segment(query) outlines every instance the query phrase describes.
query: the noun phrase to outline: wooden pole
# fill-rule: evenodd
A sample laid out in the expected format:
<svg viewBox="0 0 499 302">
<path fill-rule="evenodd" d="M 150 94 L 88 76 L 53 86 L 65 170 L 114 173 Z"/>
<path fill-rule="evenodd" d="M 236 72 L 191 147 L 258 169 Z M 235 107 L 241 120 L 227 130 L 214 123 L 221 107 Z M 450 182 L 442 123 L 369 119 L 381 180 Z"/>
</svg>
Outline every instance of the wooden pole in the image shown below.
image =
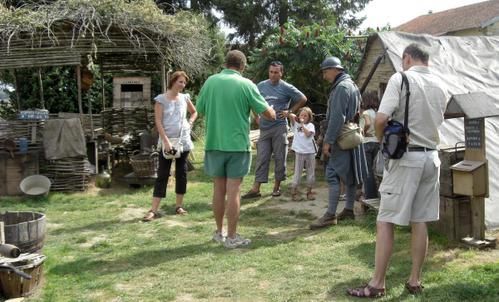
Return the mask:
<svg viewBox="0 0 499 302">
<path fill-rule="evenodd" d="M 81 83 L 81 67 L 80 65 L 76 65 L 77 86 L 77 89 L 78 105 L 81 122 L 83 122 L 83 111 L 82 102 Z"/>
<path fill-rule="evenodd" d="M 167 81 L 166 76 L 166 67 L 164 62 L 162 62 L 161 67 L 161 74 L 162 82 L 161 80 L 162 85 L 162 89 L 163 93 L 166 93 L 166 86 L 167 88 L 166 81 Z"/>
<path fill-rule="evenodd" d="M 104 110 L 106 109 L 105 98 L 105 93 L 104 72 L 104 68 L 102 58 L 101 56 L 100 61 L 100 74 L 101 78 L 102 96 L 102 109 Z"/>
<path fill-rule="evenodd" d="M 41 67 L 38 68 L 39 86 L 40 97 L 41 107 L 43 109 L 45 109 L 44 94 L 43 86 L 42 75 Z"/>
<path fill-rule="evenodd" d="M 5 244 L 5 240 L 4 227 L 4 222 L 2 221 L 0 221 L 0 244 Z"/>
</svg>

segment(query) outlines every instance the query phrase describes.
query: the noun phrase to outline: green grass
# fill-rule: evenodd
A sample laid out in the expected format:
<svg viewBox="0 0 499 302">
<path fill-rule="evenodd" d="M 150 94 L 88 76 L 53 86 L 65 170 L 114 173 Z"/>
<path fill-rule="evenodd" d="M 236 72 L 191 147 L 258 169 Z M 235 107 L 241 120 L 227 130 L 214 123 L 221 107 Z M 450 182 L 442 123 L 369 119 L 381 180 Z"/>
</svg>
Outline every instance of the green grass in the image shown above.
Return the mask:
<svg viewBox="0 0 499 302">
<path fill-rule="evenodd" d="M 346 288 L 366 282 L 373 270 L 375 235 L 375 214 L 369 211 L 364 219 L 348 222 L 322 231 L 308 231 L 308 225 L 314 218 L 308 212 L 273 208 L 269 206 L 285 202 L 285 198 L 276 199 L 268 198 L 272 185 L 262 185 L 264 198 L 243 203 L 239 231 L 254 241 L 247 249 L 228 250 L 211 241 L 214 223 L 210 205 L 212 184 L 202 173 L 202 162 L 195 162 L 196 171 L 190 172 L 188 190 L 185 203 L 190 215 L 180 217 L 173 215 L 174 200 L 171 185 L 162 206 L 166 216 L 149 223 L 143 223 L 139 220 L 150 206 L 152 188 L 130 189 L 113 184 L 113 188 L 74 194 L 53 193 L 42 199 L 0 198 L 1 210 L 21 210 L 45 212 L 47 216 L 48 230 L 43 252 L 47 257 L 44 267 L 44 280 L 41 287 L 28 301 L 350 301 L 345 294 Z M 499 260 L 497 251 L 468 250 L 453 245 L 437 234 L 431 234 L 429 257 L 424 269 L 425 293 L 419 297 L 408 295 L 403 286 L 410 271 L 410 257 L 408 249 L 410 234 L 407 228 L 397 228 L 395 248 L 387 278 L 388 295 L 379 301 L 499 301 Z M 252 174 L 244 180 L 243 192 L 250 188 L 253 179 Z M 199 147 L 195 158 L 203 159 Z"/>
</svg>

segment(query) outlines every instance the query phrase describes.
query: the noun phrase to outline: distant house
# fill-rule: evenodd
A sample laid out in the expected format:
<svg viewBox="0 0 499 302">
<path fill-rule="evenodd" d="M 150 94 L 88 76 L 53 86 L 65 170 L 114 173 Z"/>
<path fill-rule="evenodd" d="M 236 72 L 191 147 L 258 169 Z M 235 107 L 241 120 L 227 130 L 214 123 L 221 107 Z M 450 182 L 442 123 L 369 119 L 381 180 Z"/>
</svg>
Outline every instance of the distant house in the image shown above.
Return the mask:
<svg viewBox="0 0 499 302">
<path fill-rule="evenodd" d="M 499 35 L 499 0 L 491 0 L 434 13 L 430 13 L 420 16 L 394 28 L 392 30 L 417 34 L 430 34 L 436 36 L 446 35 L 461 36 L 470 36 L 477 35 L 492 36 Z"/>
</svg>

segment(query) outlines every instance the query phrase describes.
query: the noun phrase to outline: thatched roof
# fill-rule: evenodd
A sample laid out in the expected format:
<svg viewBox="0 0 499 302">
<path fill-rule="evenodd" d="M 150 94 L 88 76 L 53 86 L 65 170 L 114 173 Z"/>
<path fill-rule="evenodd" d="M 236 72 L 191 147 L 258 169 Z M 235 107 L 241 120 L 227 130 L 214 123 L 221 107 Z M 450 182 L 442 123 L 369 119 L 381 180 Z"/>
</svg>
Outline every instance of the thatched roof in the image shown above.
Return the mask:
<svg viewBox="0 0 499 302">
<path fill-rule="evenodd" d="M 162 62 L 185 70 L 192 75 L 199 74 L 207 64 L 210 47 L 210 42 L 207 32 L 207 24 L 202 17 L 185 12 L 174 15 L 164 15 L 152 0 L 60 0 L 48 5 L 28 6 L 16 9 L 9 9 L 0 4 L 0 69 L 62 65 L 76 65 L 89 62 L 102 63 L 105 71 L 149 70 L 154 71 L 159 70 Z"/>
</svg>

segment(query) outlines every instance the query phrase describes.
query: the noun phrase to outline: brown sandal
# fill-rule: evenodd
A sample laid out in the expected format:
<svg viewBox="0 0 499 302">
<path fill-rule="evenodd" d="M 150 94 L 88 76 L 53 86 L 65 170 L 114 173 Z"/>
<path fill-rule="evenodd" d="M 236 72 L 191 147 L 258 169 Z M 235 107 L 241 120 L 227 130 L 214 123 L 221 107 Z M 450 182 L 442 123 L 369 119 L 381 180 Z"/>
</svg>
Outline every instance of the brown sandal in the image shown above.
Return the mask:
<svg viewBox="0 0 499 302">
<path fill-rule="evenodd" d="M 423 292 L 424 286 L 421 284 L 415 286 L 411 286 L 408 281 L 405 285 L 405 287 L 408 291 L 410 294 L 415 295 L 421 294 Z"/>
<path fill-rule="evenodd" d="M 177 206 L 175 209 L 176 216 L 177 215 L 183 215 L 188 213 L 187 210 L 184 209 L 183 206 Z"/>
<path fill-rule="evenodd" d="M 354 297 L 365 298 L 379 298 L 384 296 L 385 294 L 385 290 L 384 288 L 380 289 L 375 288 L 369 285 L 370 284 L 366 284 L 362 286 L 357 288 L 353 288 L 347 289 L 347 294 Z M 367 294 L 366 292 L 366 288 L 368 292 Z"/>
<path fill-rule="evenodd" d="M 142 219 L 142 221 L 147 222 L 151 221 L 155 219 L 159 218 L 159 216 L 158 212 L 151 210 L 150 209 Z"/>
</svg>

